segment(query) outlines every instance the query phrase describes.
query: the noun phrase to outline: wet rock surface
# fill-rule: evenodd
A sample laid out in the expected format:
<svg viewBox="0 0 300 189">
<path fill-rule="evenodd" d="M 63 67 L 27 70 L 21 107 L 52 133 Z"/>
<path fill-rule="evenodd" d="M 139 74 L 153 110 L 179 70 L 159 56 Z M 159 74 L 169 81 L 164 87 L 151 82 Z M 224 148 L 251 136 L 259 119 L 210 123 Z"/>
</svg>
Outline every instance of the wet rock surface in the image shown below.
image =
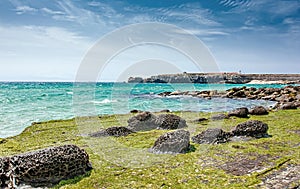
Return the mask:
<svg viewBox="0 0 300 189">
<path fill-rule="evenodd" d="M 175 131 L 166 133 L 159 137 L 155 142 L 153 146 L 149 151 L 153 153 L 168 153 L 172 154 L 185 153 L 189 151 L 190 145 L 190 135 L 189 131 L 181 130 L 177 130 Z"/>
<path fill-rule="evenodd" d="M 65 146 L 53 147 L 10 157 L 0 158 L 0 165 L 1 169 L 0 174 L 0 182 L 1 188 L 14 188 L 20 184 L 24 184 L 34 186 L 53 186 L 51 185 L 56 184 L 61 180 L 73 178 L 73 177 L 85 174 L 88 171 L 92 169 L 91 165 L 89 162 L 89 157 L 87 153 L 82 149 L 74 145 L 63 145 Z"/>
<path fill-rule="evenodd" d="M 89 136 L 94 137 L 98 137 L 113 136 L 115 137 L 126 136 L 132 133 L 134 133 L 133 131 L 125 127 L 112 127 L 105 129 L 98 132 L 97 132 L 90 134 L 89 135 Z"/>
</svg>

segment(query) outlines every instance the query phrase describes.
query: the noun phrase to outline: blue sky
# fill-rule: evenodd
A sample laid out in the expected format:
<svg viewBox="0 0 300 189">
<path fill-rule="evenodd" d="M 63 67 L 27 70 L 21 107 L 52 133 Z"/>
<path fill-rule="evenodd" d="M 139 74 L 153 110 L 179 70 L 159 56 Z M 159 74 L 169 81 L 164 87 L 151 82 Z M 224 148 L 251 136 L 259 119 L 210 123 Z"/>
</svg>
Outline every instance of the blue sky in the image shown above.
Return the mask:
<svg viewBox="0 0 300 189">
<path fill-rule="evenodd" d="M 149 0 L 100 1 L 92 0 L 52 0 L 0 0 L 0 80 L 43 80 L 73 81 L 81 61 L 90 48 L 103 36 L 125 25 L 149 22 L 156 22 L 176 25 L 197 36 L 211 51 L 221 71 L 241 71 L 245 73 L 299 73 L 300 67 L 300 0 L 200 0 L 196 1 L 166 0 L 157 1 Z M 142 69 L 131 72 L 127 70 L 129 74 L 146 75 L 160 73 L 166 70 L 170 72 L 182 71 L 193 72 L 194 68 L 181 62 L 180 69 L 157 69 L 157 63 L 153 63 L 154 68 L 149 61 L 145 64 L 149 67 L 148 72 L 141 72 Z M 113 79 L 107 73 L 108 77 L 103 80 Z M 126 65 L 126 58 L 121 61 Z"/>
</svg>

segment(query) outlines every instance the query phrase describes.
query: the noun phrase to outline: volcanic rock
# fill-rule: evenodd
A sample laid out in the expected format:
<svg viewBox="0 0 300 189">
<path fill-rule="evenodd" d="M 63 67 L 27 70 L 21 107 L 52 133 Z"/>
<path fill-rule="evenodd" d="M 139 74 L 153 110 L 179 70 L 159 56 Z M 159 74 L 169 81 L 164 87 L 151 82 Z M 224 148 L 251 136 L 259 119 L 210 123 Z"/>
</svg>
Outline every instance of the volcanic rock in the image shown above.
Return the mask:
<svg viewBox="0 0 300 189">
<path fill-rule="evenodd" d="M 234 116 L 242 118 L 248 118 L 248 112 L 249 114 L 248 108 L 244 107 L 240 108 L 238 108 L 228 113 L 228 116 Z"/>
<path fill-rule="evenodd" d="M 250 120 L 243 123 L 239 124 L 232 130 L 232 134 L 235 136 L 249 136 L 258 138 L 268 136 L 267 131 L 268 130 L 268 126 L 267 124 L 257 120 Z"/>
<path fill-rule="evenodd" d="M 223 143 L 227 142 L 230 135 L 231 134 L 229 134 L 225 132 L 221 129 L 217 128 L 213 128 L 215 129 L 208 129 L 205 131 L 204 131 L 197 135 L 192 137 L 192 141 L 195 143 L 202 144 L 202 143 L 211 144 L 216 144 Z"/>
<path fill-rule="evenodd" d="M 133 131 L 147 131 L 155 129 L 159 126 L 156 122 L 157 118 L 155 115 L 149 112 L 143 112 L 139 114 L 130 118 L 127 122 L 128 122 L 128 129 L 132 130 Z"/>
<path fill-rule="evenodd" d="M 133 132 L 133 131 L 125 127 L 111 127 L 106 129 L 105 129 L 95 133 L 89 134 L 89 136 L 94 137 L 113 136 L 115 137 L 126 136 L 130 134 L 135 132 Z"/>
<path fill-rule="evenodd" d="M 40 186 L 51 186 L 58 183 L 59 181 L 72 178 L 76 176 L 82 175 L 93 168 L 89 162 L 89 157 L 87 153 L 82 149 L 74 145 L 63 145 L 65 146 L 52 147 L 41 150 L 36 151 L 18 155 L 10 157 L 0 158 L 0 182 L 1 188 L 16 188 L 18 185 L 23 184 L 30 185 L 35 187 Z"/>
<path fill-rule="evenodd" d="M 172 154 L 185 153 L 189 151 L 190 143 L 190 135 L 189 131 L 181 130 L 177 130 L 173 132 L 166 133 L 159 137 L 155 142 L 153 146 L 149 151 L 153 153 L 170 153 Z"/>
<path fill-rule="evenodd" d="M 254 115 L 267 115 L 268 113 L 268 111 L 265 107 L 261 106 L 257 106 L 255 107 L 249 111 L 249 114 Z"/>
<path fill-rule="evenodd" d="M 156 124 L 158 125 L 158 129 L 177 129 L 187 127 L 186 121 L 180 117 L 176 115 L 172 114 L 161 114 L 157 116 Z"/>
</svg>

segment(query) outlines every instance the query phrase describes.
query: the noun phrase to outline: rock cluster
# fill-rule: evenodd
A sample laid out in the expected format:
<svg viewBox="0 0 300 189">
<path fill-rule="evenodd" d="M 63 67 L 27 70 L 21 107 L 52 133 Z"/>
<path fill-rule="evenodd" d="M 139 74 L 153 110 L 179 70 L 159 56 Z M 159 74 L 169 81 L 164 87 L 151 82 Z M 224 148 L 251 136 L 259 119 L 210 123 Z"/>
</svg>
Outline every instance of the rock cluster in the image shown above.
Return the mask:
<svg viewBox="0 0 300 189">
<path fill-rule="evenodd" d="M 127 121 L 128 123 L 128 127 L 130 130 L 137 131 L 146 131 L 156 129 L 177 129 L 187 127 L 186 121 L 180 117 L 176 115 L 172 114 L 161 114 L 157 116 L 149 112 L 144 112 L 132 117 Z"/>
<path fill-rule="evenodd" d="M 14 188 L 19 185 L 22 184 L 30 185 L 35 187 L 38 186 L 50 186 L 57 183 L 62 180 L 72 178 L 79 175 L 83 175 L 92 168 L 89 162 L 89 157 L 87 153 L 82 149 L 74 145 L 65 145 L 63 146 L 53 147 L 10 157 L 0 158 L 0 184 L 1 188 Z"/>
<path fill-rule="evenodd" d="M 277 103 L 275 107 L 275 108 L 282 109 L 294 109 L 298 107 L 300 107 L 300 86 L 285 86 L 287 87 L 279 88 L 261 88 L 257 89 L 252 87 L 250 88 L 243 87 L 239 88 L 234 88 L 227 90 L 227 94 L 222 97 L 233 98 L 243 98 L 261 100 L 265 100 L 276 101 Z"/>
<path fill-rule="evenodd" d="M 210 99 L 214 97 L 231 98 L 245 98 L 255 100 L 263 100 L 276 101 L 277 103 L 274 108 L 281 109 L 294 109 L 300 106 L 300 86 L 287 86 L 282 88 L 259 88 L 249 87 L 251 88 L 244 87 L 236 88 L 238 87 L 232 88 L 224 92 L 220 91 L 185 91 L 163 92 L 157 95 L 164 96 L 169 96 L 184 95 L 202 98 Z"/>
<path fill-rule="evenodd" d="M 247 136 L 251 137 L 260 138 L 269 136 L 267 133 L 268 128 L 267 124 L 257 120 L 252 120 L 239 124 L 230 132 L 226 132 L 221 129 L 217 128 L 212 129 L 208 129 L 195 136 L 192 137 L 192 141 L 195 143 L 202 144 L 204 143 L 209 144 L 215 144 L 224 143 L 230 141 L 232 137 L 239 136 Z"/>
</svg>

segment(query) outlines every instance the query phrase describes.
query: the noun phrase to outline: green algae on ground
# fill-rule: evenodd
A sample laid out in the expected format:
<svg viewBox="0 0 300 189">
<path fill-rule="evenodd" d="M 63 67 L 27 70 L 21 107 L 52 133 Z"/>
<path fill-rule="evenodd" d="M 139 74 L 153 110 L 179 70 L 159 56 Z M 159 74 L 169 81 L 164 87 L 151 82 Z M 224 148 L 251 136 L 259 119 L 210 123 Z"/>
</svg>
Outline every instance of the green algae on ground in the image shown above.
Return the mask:
<svg viewBox="0 0 300 189">
<path fill-rule="evenodd" d="M 0 156 L 7 156 L 52 146 L 67 144 L 74 144 L 85 149 L 88 153 L 94 169 L 86 175 L 59 183 L 55 188 L 170 188 L 246 188 L 260 186 L 261 183 L 268 182 L 267 178 L 275 172 L 279 172 L 288 166 L 300 167 L 300 109 L 274 112 L 264 116 L 252 116 L 248 118 L 266 122 L 269 126 L 268 134 L 272 137 L 245 141 L 239 141 L 216 145 L 205 144 L 201 145 L 192 143 L 194 150 L 186 154 L 172 155 L 164 155 L 152 154 L 147 151 L 153 144 L 157 137 L 168 131 L 157 130 L 131 134 L 125 137 L 115 138 L 111 137 L 103 138 L 94 138 L 88 137 L 84 134 L 97 131 L 102 128 L 127 125 L 126 120 L 134 114 L 121 115 L 86 117 L 64 120 L 36 123 L 29 127 L 20 135 L 0 140 Z M 203 117 L 209 118 L 212 114 L 192 112 L 174 112 L 187 120 L 188 128 L 192 136 L 208 128 L 221 128 L 229 132 L 236 124 L 249 120 L 244 118 L 233 118 L 217 121 L 206 121 L 200 124 L 192 121 L 198 118 Z M 146 157 L 152 158 L 150 163 L 139 166 L 139 161 Z M 295 178 L 290 186 L 296 186 L 300 184 L 300 178 Z M 131 162 L 137 160 L 136 164 Z"/>
</svg>

